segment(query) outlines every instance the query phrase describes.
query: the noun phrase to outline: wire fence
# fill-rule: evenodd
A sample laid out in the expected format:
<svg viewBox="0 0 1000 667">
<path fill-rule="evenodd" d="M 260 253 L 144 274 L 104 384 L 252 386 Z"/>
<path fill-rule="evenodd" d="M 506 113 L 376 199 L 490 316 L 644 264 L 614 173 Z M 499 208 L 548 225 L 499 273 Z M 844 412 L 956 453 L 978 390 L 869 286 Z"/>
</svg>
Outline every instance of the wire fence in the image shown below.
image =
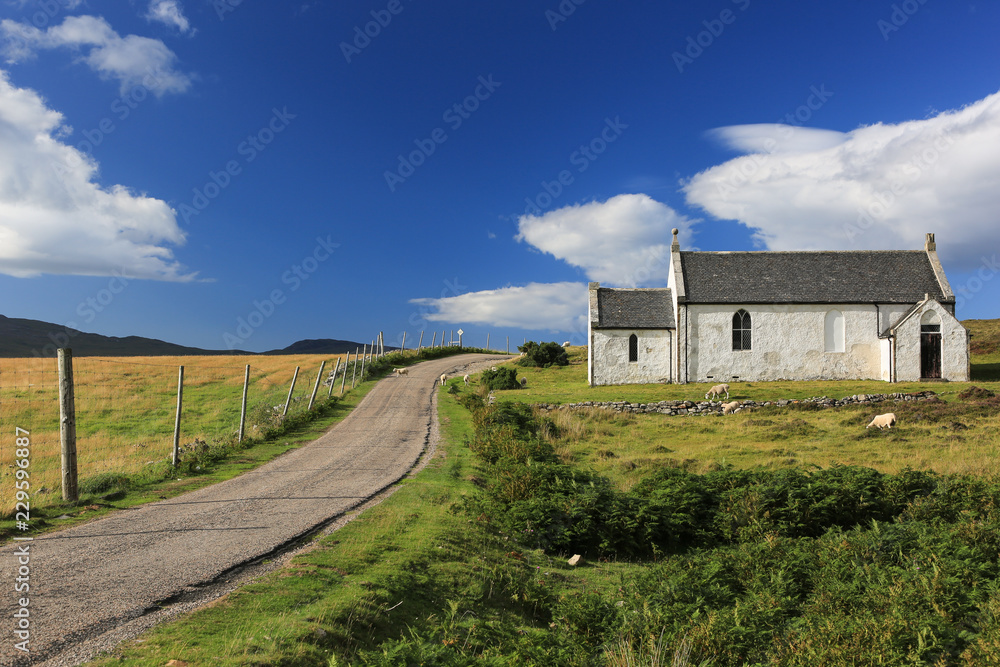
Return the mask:
<svg viewBox="0 0 1000 667">
<path fill-rule="evenodd" d="M 320 368 L 321 356 L 263 357 L 174 357 L 170 364 L 161 358 L 114 358 L 80 357 L 73 360 L 77 442 L 77 469 L 82 488 L 90 478 L 109 472 L 135 474 L 150 466 L 169 464 L 173 456 L 179 362 L 184 366 L 183 403 L 180 431 L 181 448 L 190 450 L 202 443 L 234 443 L 239 430 L 246 365 L 250 365 L 244 440 L 252 440 L 286 408 L 289 416 L 306 410 Z M 61 498 L 61 457 L 58 367 L 54 358 L 30 359 L 0 359 L 0 510 L 6 514 L 15 505 L 16 435 L 29 433 L 32 504 L 47 504 Z M 336 365 L 336 357 L 325 358 L 325 380 Z M 325 400 L 328 393 L 339 394 L 339 377 L 336 391 L 323 384 L 320 396 Z M 302 365 L 290 400 L 289 391 L 295 368 Z"/>
</svg>

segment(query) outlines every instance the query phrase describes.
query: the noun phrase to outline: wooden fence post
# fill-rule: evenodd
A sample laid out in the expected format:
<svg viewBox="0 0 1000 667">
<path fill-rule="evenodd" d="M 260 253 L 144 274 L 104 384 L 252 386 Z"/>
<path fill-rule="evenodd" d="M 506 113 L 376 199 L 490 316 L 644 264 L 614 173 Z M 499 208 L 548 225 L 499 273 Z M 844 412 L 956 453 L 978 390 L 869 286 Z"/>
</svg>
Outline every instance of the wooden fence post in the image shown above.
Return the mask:
<svg viewBox="0 0 1000 667">
<path fill-rule="evenodd" d="M 322 376 L 323 371 L 325 367 L 325 360 L 321 361 L 321 366 L 316 379 L 307 410 L 311 410 L 314 404 L 315 399 Z"/>
<path fill-rule="evenodd" d="M 330 379 L 330 387 L 328 391 L 328 400 L 332 395 L 332 393 L 340 366 L 340 360 L 339 355 L 336 360 L 336 365 L 332 375 Z"/>
<path fill-rule="evenodd" d="M 487 336 L 486 349 L 489 350 L 490 340 L 490 333 L 488 332 Z"/>
<path fill-rule="evenodd" d="M 435 347 L 436 335 L 436 331 L 434 332 L 432 332 L 432 341 L 430 345 L 431 348 Z"/>
<path fill-rule="evenodd" d="M 509 334 L 506 338 L 506 353 L 509 354 Z"/>
<path fill-rule="evenodd" d="M 406 332 L 404 330 L 401 344 L 400 351 L 401 352 L 405 351 Z"/>
<path fill-rule="evenodd" d="M 238 444 L 242 442 L 244 436 L 247 405 L 248 386 L 250 373 L 250 365 L 247 363 L 245 370 L 245 379 L 242 393 L 241 412 L 238 435 Z"/>
<path fill-rule="evenodd" d="M 72 368 L 72 352 L 70 348 L 57 350 L 58 363 L 60 409 L 61 465 L 62 489 L 62 498 L 66 501 L 78 501 L 75 401 L 73 373 Z"/>
<path fill-rule="evenodd" d="M 182 364 L 179 368 L 177 396 L 175 424 L 173 443 L 172 463 L 175 468 L 179 462 L 179 445 L 181 420 L 183 395 L 183 387 L 184 367 Z"/>
<path fill-rule="evenodd" d="M 355 356 L 354 365 L 352 371 L 352 390 L 356 385 L 357 371 L 358 357 L 357 348 L 355 352 Z"/>
<path fill-rule="evenodd" d="M 422 348 L 422 341 L 424 333 L 423 329 L 422 331 L 421 329 L 420 336 L 418 343 L 417 351 L 419 352 Z"/>
<path fill-rule="evenodd" d="M 296 366 L 291 383 L 282 414 L 284 417 L 287 413 L 292 395 L 299 371 L 300 367 Z"/>
<path fill-rule="evenodd" d="M 362 357 L 361 371 L 360 369 L 359 380 L 364 383 L 365 371 L 365 365 L 368 360 L 367 354 Z"/>
<path fill-rule="evenodd" d="M 343 396 L 345 389 L 347 370 L 348 366 L 350 366 L 350 357 L 352 353 L 348 352 L 348 356 L 345 362 L 345 366 L 342 378 L 342 384 L 340 392 L 340 395 Z"/>
</svg>

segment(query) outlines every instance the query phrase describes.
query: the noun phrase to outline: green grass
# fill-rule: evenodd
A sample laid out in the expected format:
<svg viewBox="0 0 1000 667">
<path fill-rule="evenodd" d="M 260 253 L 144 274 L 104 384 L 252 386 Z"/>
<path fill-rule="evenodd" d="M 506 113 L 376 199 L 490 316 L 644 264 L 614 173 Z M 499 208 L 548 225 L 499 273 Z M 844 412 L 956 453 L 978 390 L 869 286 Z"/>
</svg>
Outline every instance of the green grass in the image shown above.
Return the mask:
<svg viewBox="0 0 1000 667">
<path fill-rule="evenodd" d="M 475 437 L 471 416 L 459 403 L 478 391 L 454 378 L 438 400 L 444 441 L 425 471 L 399 484 L 396 493 L 276 572 L 212 605 L 152 631 L 94 664 L 145 665 L 181 660 L 194 664 L 247 665 L 475 664 L 496 665 L 693 665 L 714 656 L 716 665 L 748 665 L 747 656 L 770 656 L 764 664 L 801 665 L 831 664 L 986 665 L 1000 647 L 1000 593 L 995 568 L 1000 531 L 993 505 L 975 506 L 974 482 L 955 482 L 955 498 L 937 500 L 976 508 L 955 511 L 955 520 L 922 523 L 936 505 L 921 502 L 911 508 L 908 522 L 858 527 L 805 540 L 762 530 L 758 539 L 646 561 L 607 558 L 570 568 L 563 554 L 528 548 L 523 537 L 497 528 L 489 516 L 463 510 L 490 481 L 466 444 Z M 537 412 L 543 441 L 554 447 L 559 462 L 585 474 L 607 477 L 616 493 L 628 493 L 657 471 L 676 467 L 700 474 L 734 467 L 766 471 L 827 469 L 837 464 L 863 465 L 891 474 L 909 467 L 948 473 L 975 473 L 969 479 L 995 480 L 1000 427 L 996 402 L 958 399 L 963 383 L 926 386 L 946 396 L 943 403 L 892 405 L 900 418 L 899 430 L 882 433 L 863 429 L 868 417 L 883 406 L 771 409 L 725 417 L 622 415 L 602 410 Z M 674 397 L 689 398 L 695 387 L 587 388 L 577 367 L 518 370 L 529 377 L 529 389 L 497 393 L 501 400 L 560 402 L 597 400 L 596 389 L 613 398 L 642 402 L 644 392 L 677 392 Z M 901 387 L 884 383 L 753 383 L 753 400 L 899 391 Z M 738 501 L 747 515 L 765 499 L 750 492 Z"/>
</svg>

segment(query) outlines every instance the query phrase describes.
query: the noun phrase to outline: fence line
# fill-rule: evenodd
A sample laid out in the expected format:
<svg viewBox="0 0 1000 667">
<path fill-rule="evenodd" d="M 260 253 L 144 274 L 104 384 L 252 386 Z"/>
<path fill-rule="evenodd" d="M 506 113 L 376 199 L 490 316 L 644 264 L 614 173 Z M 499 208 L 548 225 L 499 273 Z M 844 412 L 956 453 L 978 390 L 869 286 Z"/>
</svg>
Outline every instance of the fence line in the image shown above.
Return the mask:
<svg viewBox="0 0 1000 667">
<path fill-rule="evenodd" d="M 346 394 L 349 371 L 351 388 L 367 379 L 374 365 L 392 355 L 417 355 L 423 348 L 424 330 L 415 349 L 386 351 L 382 332 L 363 350 L 326 357 L 337 362 L 329 372 L 324 359 L 318 371 L 312 366 L 302 370 L 318 373 L 314 384 L 289 382 L 296 361 L 307 355 L 237 356 L 140 357 L 136 358 L 80 357 L 72 358 L 72 382 L 76 437 L 76 462 L 83 493 L 94 493 L 86 484 L 103 475 L 133 474 L 157 466 L 168 468 L 190 460 L 211 443 L 241 443 L 258 438 L 277 414 L 293 415 L 314 408 L 320 384 L 328 385 L 327 400 L 334 400 L 335 384 L 340 380 L 339 396 Z M 51 358 L 0 358 L 0 517 L 14 506 L 14 444 L 15 427 L 31 433 L 31 484 L 33 505 L 58 502 L 63 486 L 58 362 Z M 449 347 L 445 332 L 433 332 L 431 347 Z"/>
</svg>

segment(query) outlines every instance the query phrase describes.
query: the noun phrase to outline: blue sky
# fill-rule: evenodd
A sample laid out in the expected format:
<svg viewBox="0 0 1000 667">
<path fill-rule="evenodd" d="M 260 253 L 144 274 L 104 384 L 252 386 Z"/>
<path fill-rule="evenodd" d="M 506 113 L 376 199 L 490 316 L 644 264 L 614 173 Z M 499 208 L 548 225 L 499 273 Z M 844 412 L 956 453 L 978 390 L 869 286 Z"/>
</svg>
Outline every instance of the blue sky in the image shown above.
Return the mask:
<svg viewBox="0 0 1000 667">
<path fill-rule="evenodd" d="M 587 281 L 619 286 L 664 286 L 670 229 L 680 228 L 682 247 L 706 250 L 919 249 L 931 231 L 958 299 L 959 319 L 1000 317 L 1000 46 L 999 3 L 926 1 L 816 3 L 739 0 L 613 3 L 597 0 L 486 3 L 385 0 L 370 2 L 253 3 L 236 0 L 0 0 L 0 312 L 108 335 L 141 335 L 204 348 L 265 351 L 311 337 L 369 341 L 381 330 L 390 344 L 461 327 L 469 345 L 533 339 L 584 342 Z"/>
</svg>

